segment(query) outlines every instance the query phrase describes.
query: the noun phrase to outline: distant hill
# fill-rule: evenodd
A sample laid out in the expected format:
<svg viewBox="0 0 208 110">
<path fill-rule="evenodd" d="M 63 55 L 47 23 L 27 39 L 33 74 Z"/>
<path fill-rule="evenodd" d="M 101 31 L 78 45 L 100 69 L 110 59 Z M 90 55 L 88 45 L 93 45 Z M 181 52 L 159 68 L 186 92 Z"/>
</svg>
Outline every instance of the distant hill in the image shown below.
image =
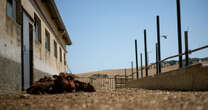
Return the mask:
<svg viewBox="0 0 208 110">
<path fill-rule="evenodd" d="M 115 69 L 111 70 L 104 70 L 92 72 L 84 73 L 75 74 L 80 77 L 84 77 L 101 78 L 109 78 L 109 77 L 111 78 L 115 76 L 116 75 L 125 75 L 125 69 Z M 178 69 L 178 61 L 174 60 L 169 60 L 171 61 L 165 61 L 163 64 L 162 72 L 165 72 Z M 198 63 L 200 62 L 204 62 L 208 63 L 208 57 L 204 57 L 206 58 L 190 58 L 189 60 L 191 65 L 192 64 Z M 149 74 L 150 76 L 155 74 L 156 72 L 156 70 L 153 64 L 153 67 L 149 69 Z M 128 75 L 126 76 L 131 75 L 132 71 L 131 73 L 131 68 L 127 68 L 129 69 L 126 69 L 126 73 Z M 143 68 L 143 75 L 145 78 L 145 71 Z M 139 77 L 141 77 L 140 72 L 140 66 L 139 69 Z M 133 69 L 134 73 L 136 70 L 134 67 Z M 136 74 L 134 74 L 134 78 L 136 78 Z M 185 60 L 183 60 L 184 65 L 185 64 Z"/>
</svg>

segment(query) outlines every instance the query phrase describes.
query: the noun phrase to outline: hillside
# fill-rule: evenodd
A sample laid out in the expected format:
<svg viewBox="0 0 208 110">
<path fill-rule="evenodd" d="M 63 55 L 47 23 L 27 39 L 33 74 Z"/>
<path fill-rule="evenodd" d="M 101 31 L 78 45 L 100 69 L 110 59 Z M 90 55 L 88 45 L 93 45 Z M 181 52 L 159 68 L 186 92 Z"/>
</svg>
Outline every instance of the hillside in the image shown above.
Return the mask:
<svg viewBox="0 0 208 110">
<path fill-rule="evenodd" d="M 92 72 L 82 73 L 76 74 L 77 76 L 82 77 L 93 77 L 93 75 L 96 76 L 102 76 L 107 75 L 107 77 L 111 77 L 111 78 L 115 76 L 116 75 L 125 75 L 125 69 L 114 69 L 112 70 L 104 70 Z M 178 61 L 172 60 L 171 61 L 167 61 L 164 63 L 163 64 L 162 72 L 168 72 L 166 71 L 176 70 L 178 67 Z M 208 64 L 208 59 L 207 57 L 205 58 L 190 58 L 190 64 L 192 64 L 199 63 L 199 62 Z M 149 76 L 156 74 L 156 72 L 155 65 L 152 65 L 149 69 Z M 126 73 L 127 75 L 131 75 L 132 71 L 131 73 L 131 68 L 127 68 L 129 69 L 126 69 Z M 139 78 L 141 77 L 141 73 L 140 68 L 139 66 Z M 145 78 L 145 69 L 143 69 L 143 75 Z M 134 68 L 133 71 L 136 72 L 136 68 Z M 136 74 L 134 74 L 134 78 L 136 78 Z"/>
</svg>

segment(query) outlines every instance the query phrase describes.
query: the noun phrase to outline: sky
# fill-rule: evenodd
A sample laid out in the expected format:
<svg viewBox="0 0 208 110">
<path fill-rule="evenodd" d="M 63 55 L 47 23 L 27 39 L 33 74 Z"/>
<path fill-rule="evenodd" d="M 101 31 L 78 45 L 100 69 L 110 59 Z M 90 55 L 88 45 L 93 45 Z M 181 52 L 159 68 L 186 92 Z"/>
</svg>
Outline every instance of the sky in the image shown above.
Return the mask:
<svg viewBox="0 0 208 110">
<path fill-rule="evenodd" d="M 161 38 L 161 60 L 169 56 L 176 55 L 178 52 L 177 25 L 176 6 L 176 0 L 55 0 L 59 11 L 72 41 L 72 45 L 67 47 L 68 54 L 67 55 L 67 59 L 68 65 L 72 72 L 73 73 L 78 73 L 91 72 L 100 70 L 104 70 L 126 68 L 130 68 L 131 62 L 132 60 L 135 66 L 135 55 L 134 40 L 138 39 L 138 54 L 142 53 L 144 58 L 144 29 L 147 29 L 147 47 L 149 63 L 155 62 L 155 44 L 157 39 L 156 26 L 156 16 L 160 15 L 160 31 L 161 35 L 167 35 L 167 39 Z M 184 31 L 189 31 L 189 49 L 194 49 L 203 46 L 208 45 L 208 0 L 181 0 L 181 12 L 183 52 L 184 50 Z M 192 57 L 208 57 L 208 49 L 189 55 Z"/>
</svg>

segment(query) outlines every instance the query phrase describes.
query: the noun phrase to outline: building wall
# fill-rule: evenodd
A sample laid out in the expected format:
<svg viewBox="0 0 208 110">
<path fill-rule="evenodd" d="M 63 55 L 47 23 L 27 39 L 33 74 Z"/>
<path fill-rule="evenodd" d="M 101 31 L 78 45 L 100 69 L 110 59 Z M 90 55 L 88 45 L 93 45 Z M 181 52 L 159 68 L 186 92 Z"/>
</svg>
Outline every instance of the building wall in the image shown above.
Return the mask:
<svg viewBox="0 0 208 110">
<path fill-rule="evenodd" d="M 46 5 L 43 5 L 41 1 L 36 1 L 36 2 L 29 0 L 24 0 L 24 2 L 22 2 L 22 4 L 24 8 L 29 14 L 33 19 L 35 13 L 41 21 L 41 43 L 34 40 L 33 45 L 34 43 L 34 69 L 43 73 L 48 73 L 51 75 L 66 71 L 66 66 L 64 63 L 64 51 L 66 54 L 65 47 L 61 46 L 61 44 L 65 46 L 65 44 L 63 40 L 61 39 L 61 33 L 57 31 L 57 27 L 56 27 L 54 22 L 50 16 L 50 14 L 45 6 Z M 46 30 L 49 32 L 50 36 L 50 52 L 45 49 L 45 30 Z M 57 59 L 54 55 L 54 40 L 56 41 L 57 45 Z M 63 49 L 62 50 L 62 62 L 60 62 L 60 57 L 59 48 Z M 35 5 L 37 5 L 38 2 L 39 7 Z M 33 78 L 37 79 L 39 78 L 35 77 Z M 43 13 L 44 15 L 41 14 Z M 46 20 L 47 18 L 47 22 Z M 59 36 L 60 38 L 58 38 Z M 40 8 L 42 9 L 39 9 Z M 51 24 L 48 24 L 49 23 Z M 35 75 L 35 72 L 34 73 Z"/>
<path fill-rule="evenodd" d="M 66 53 L 65 47 L 65 43 L 61 38 L 62 38 L 61 33 L 58 32 L 54 22 L 53 21 L 49 15 L 50 15 L 47 11 L 45 12 L 44 13 L 46 17 L 43 17 L 40 12 L 38 8 L 34 4 L 33 0 L 21 0 L 21 4 L 30 16 L 34 19 L 34 12 L 38 16 L 41 21 L 41 35 L 42 43 L 39 43 L 34 40 L 33 39 L 34 55 L 34 77 L 33 75 L 34 81 L 35 81 L 42 77 L 46 75 L 51 75 L 66 71 L 66 66 L 64 63 L 64 58 L 63 53 Z M 1 31 L 0 38 L 0 92 L 3 91 L 20 91 L 22 87 L 22 70 L 21 62 L 22 64 L 21 53 L 21 23 L 18 23 L 13 19 L 6 14 L 6 0 L 0 0 L 0 33 Z M 47 52 L 45 48 L 45 30 L 49 31 L 50 37 L 50 52 Z M 54 53 L 54 40 L 56 41 L 57 45 L 57 58 L 55 58 Z M 60 57 L 59 48 L 62 48 L 62 62 L 60 62 Z M 49 24 L 47 23 L 45 18 L 50 19 Z M 22 15 L 17 15 L 18 18 Z M 21 18 L 19 18 L 18 21 L 21 21 Z M 41 6 L 44 10 L 43 5 L 41 5 Z M 64 46 L 59 45 L 61 44 L 64 45 Z M 54 28 L 49 28 L 52 27 Z"/>
<path fill-rule="evenodd" d="M 21 47 L 21 27 L 15 20 L 10 17 L 6 15 L 6 0 L 1 0 L 0 3 L 0 33 L 1 31 L 0 38 L 0 91 L 17 91 L 21 90 Z"/>
</svg>

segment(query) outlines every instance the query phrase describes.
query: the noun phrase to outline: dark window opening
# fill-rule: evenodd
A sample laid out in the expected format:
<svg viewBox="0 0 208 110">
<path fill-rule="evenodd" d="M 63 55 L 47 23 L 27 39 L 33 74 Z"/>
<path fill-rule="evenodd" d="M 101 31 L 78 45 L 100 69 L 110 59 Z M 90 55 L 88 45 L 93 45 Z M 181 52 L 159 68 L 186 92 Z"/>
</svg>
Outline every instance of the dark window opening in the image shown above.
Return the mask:
<svg viewBox="0 0 208 110">
<path fill-rule="evenodd" d="M 54 55 L 57 59 L 57 44 L 55 40 L 54 41 Z"/>
<path fill-rule="evenodd" d="M 34 19 L 35 33 L 35 40 L 40 42 L 41 44 L 41 21 L 37 16 L 35 13 L 34 17 L 35 15 Z"/>
<path fill-rule="evenodd" d="M 64 53 L 64 63 L 66 66 L 66 53 Z"/>
<path fill-rule="evenodd" d="M 7 16 L 11 17 L 12 18 L 16 21 L 16 0 L 7 0 Z"/>
<path fill-rule="evenodd" d="M 62 62 L 62 49 L 60 47 L 60 62 Z"/>
<path fill-rule="evenodd" d="M 46 50 L 50 51 L 50 35 L 48 31 L 46 29 L 45 36 L 45 46 Z"/>
</svg>

